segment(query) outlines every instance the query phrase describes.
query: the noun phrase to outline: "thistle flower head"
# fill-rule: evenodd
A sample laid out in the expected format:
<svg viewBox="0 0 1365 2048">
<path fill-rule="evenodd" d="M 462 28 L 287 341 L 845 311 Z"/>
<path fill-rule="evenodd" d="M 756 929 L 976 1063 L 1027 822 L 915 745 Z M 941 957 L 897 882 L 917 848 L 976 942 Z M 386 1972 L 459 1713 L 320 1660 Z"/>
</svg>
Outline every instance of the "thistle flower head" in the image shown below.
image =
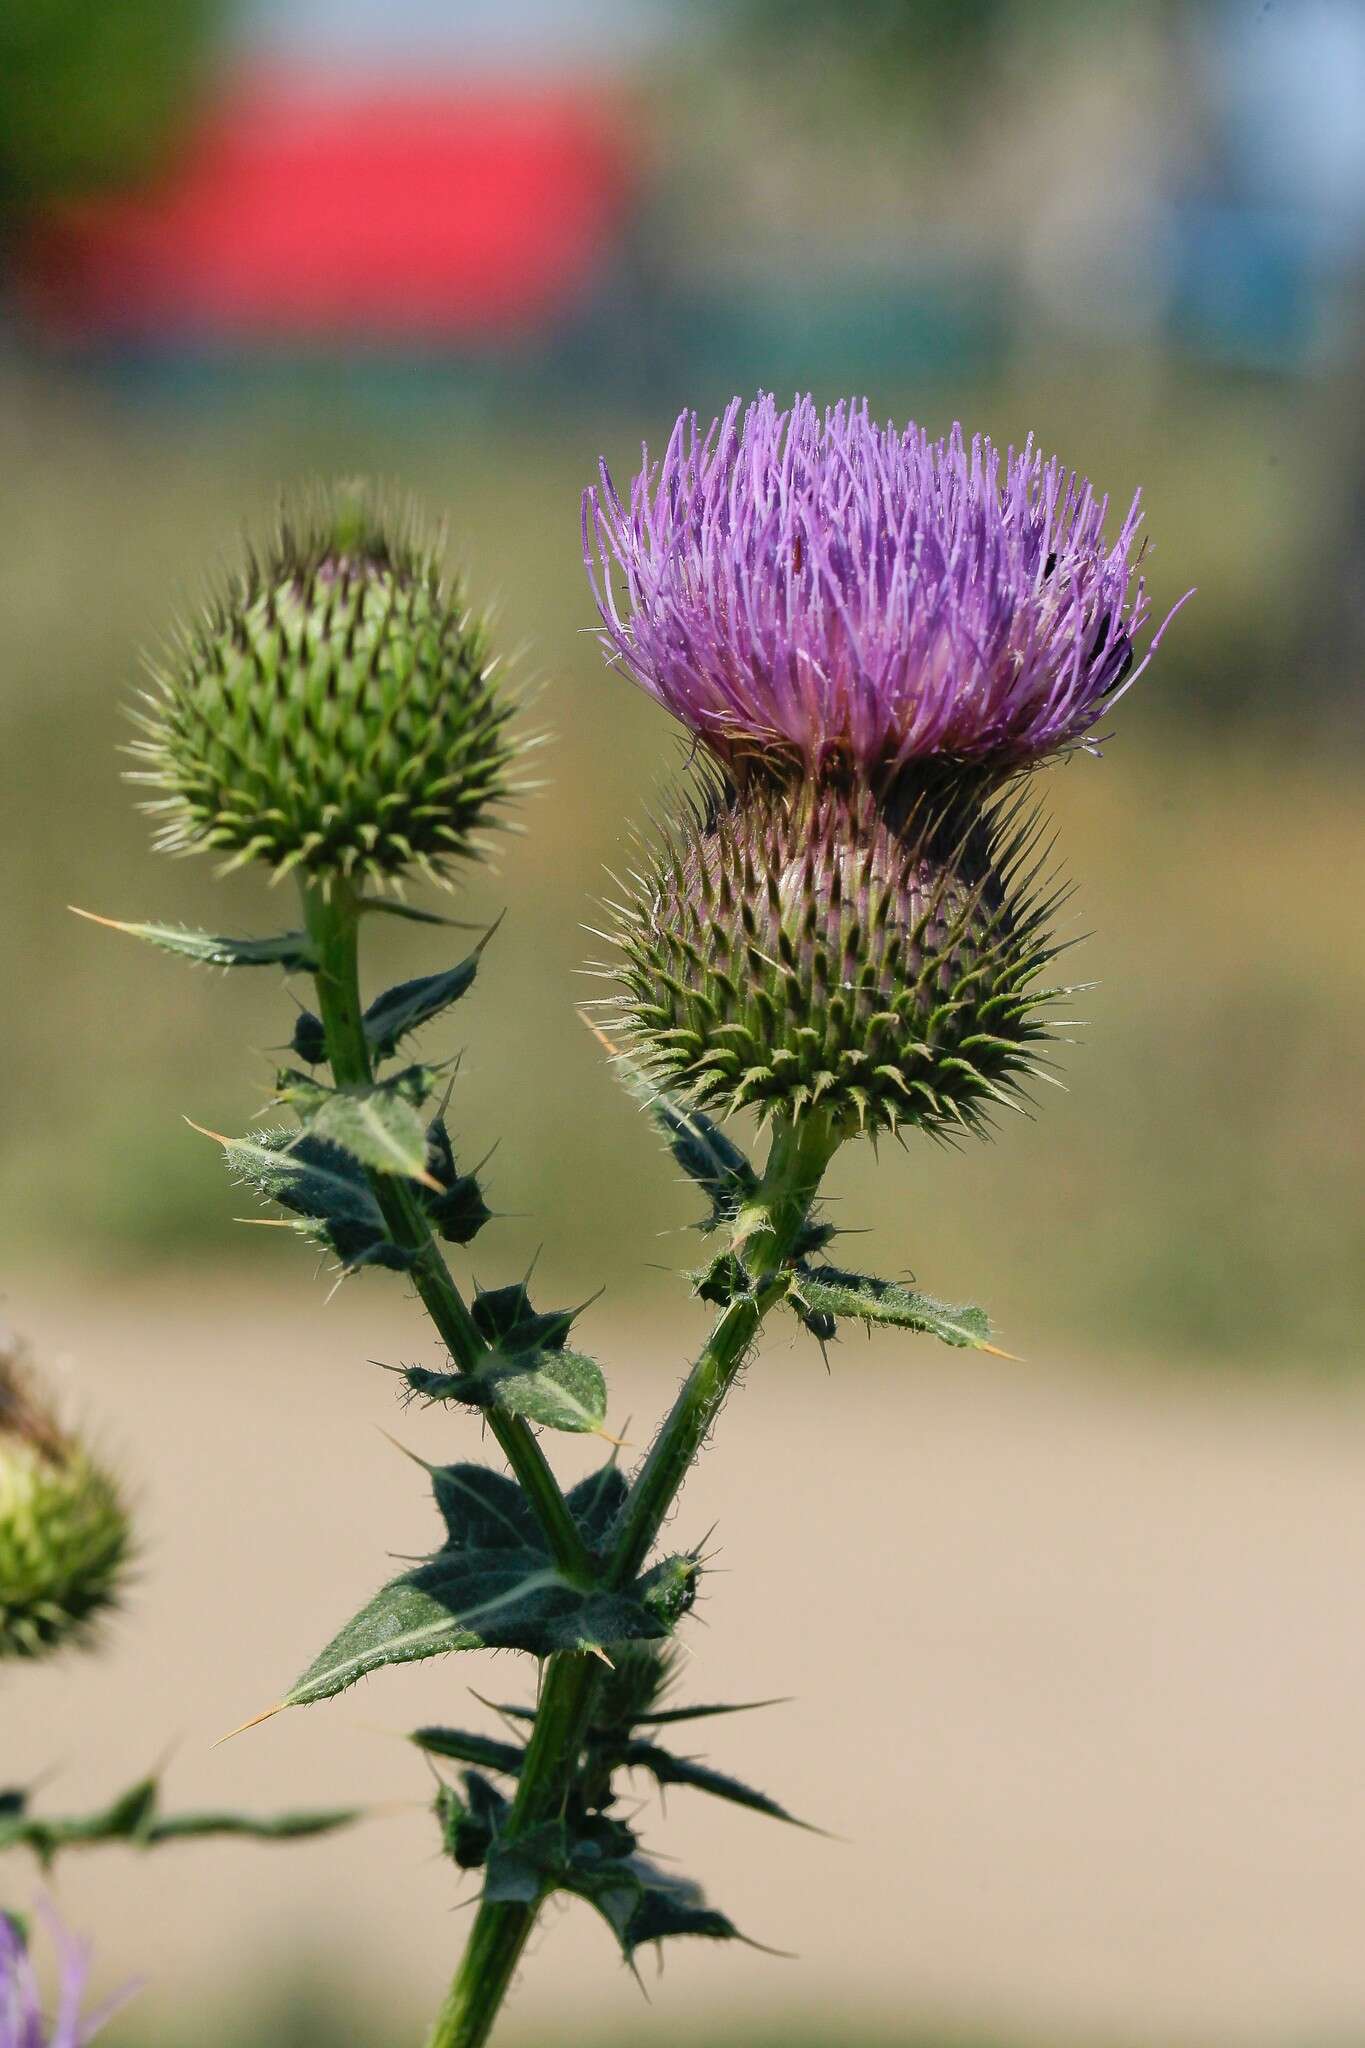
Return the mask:
<svg viewBox="0 0 1365 2048">
<path fill-rule="evenodd" d="M 849 1129 L 886 1130 L 914 1124 L 935 1133 L 979 1128 L 1035 1066 L 1037 1041 L 1047 1036 L 1038 1011 L 1055 994 L 1038 981 L 1054 951 L 1046 926 L 1054 902 L 1034 897 L 1028 855 L 1037 833 L 1014 805 L 987 815 L 918 796 L 891 810 L 865 788 L 753 780 L 740 791 L 716 778 L 683 810 L 616 913 L 618 1016 L 633 1049 L 663 1086 L 705 1107 L 798 1117 L 819 1106 Z"/>
<path fill-rule="evenodd" d="M 39 1912 L 57 1955 L 58 1977 L 56 2008 L 48 2016 L 26 1938 L 12 1917 L 0 1911 L 0 2048 L 85 2048 L 135 1987 L 123 1990 L 96 2012 L 82 2017 L 81 2009 L 89 1972 L 89 1952 L 85 1944 L 70 1935 L 50 1907 L 40 1903 Z"/>
<path fill-rule="evenodd" d="M 441 570 L 436 546 L 419 535 L 410 517 L 392 517 L 361 487 L 341 487 L 284 516 L 269 552 L 254 554 L 203 618 L 182 632 L 158 665 L 136 721 L 141 731 L 134 777 L 155 792 L 146 807 L 158 820 L 157 844 L 170 852 L 216 849 L 230 868 L 258 858 L 275 870 L 390 879 L 415 869 L 442 881 L 452 861 L 479 851 L 478 831 L 509 791 L 508 774 L 516 749 L 507 728 L 511 705 L 495 684 L 485 628 Z"/>
<path fill-rule="evenodd" d="M 841 402 L 821 415 L 808 397 L 782 412 L 766 394 L 744 409 L 737 398 L 703 434 L 693 413 L 679 416 L 661 463 L 644 462 L 623 502 L 606 467 L 583 499 L 584 552 L 608 655 L 733 768 L 786 759 L 811 775 L 850 768 L 878 785 L 931 756 L 1007 772 L 1084 738 L 1135 676 L 1135 646 L 1150 609 L 1134 556 L 1140 514 L 1136 496 L 1112 543 L 1104 537 L 1109 501 L 1032 444 L 1001 454 L 987 438 L 931 440 L 921 428 L 874 425 L 866 401 Z"/>
<path fill-rule="evenodd" d="M 131 1523 L 117 1483 L 43 1404 L 25 1362 L 10 1349 L 0 1349 L 0 1657 L 43 1657 L 66 1643 L 86 1640 L 94 1623 L 115 1604 L 132 1549 Z"/>
</svg>

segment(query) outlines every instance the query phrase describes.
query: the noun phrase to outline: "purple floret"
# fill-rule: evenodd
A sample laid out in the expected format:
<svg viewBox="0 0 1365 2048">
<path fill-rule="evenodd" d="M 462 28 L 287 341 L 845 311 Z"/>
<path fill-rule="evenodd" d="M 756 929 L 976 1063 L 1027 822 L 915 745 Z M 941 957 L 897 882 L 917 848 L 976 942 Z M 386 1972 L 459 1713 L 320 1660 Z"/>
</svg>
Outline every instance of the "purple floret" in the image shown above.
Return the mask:
<svg viewBox="0 0 1365 2048">
<path fill-rule="evenodd" d="M 1136 495 L 1112 546 L 1104 535 L 1109 500 L 1028 443 L 1003 455 L 984 437 L 932 440 L 918 427 L 875 426 L 864 401 L 841 402 L 821 415 L 808 396 L 784 412 L 768 394 L 744 408 L 737 398 L 703 435 L 694 413 L 680 415 L 661 463 L 644 462 L 623 504 L 606 466 L 583 500 L 584 551 L 609 657 L 729 763 L 777 753 L 815 774 L 850 764 L 874 782 L 931 755 L 1010 770 L 1083 739 L 1147 664 L 1160 633 L 1135 667 L 1135 642 L 1150 613 L 1134 550 L 1141 513 Z"/>
<path fill-rule="evenodd" d="M 100 2010 L 83 2018 L 80 2011 L 89 1969 L 89 1948 L 69 1934 L 50 1908 L 43 1906 L 39 1910 L 56 1952 L 58 1965 L 57 2005 L 50 2018 L 45 2012 L 40 1989 L 26 1942 L 13 1921 L 0 1911 L 0 2048 L 83 2048 L 130 1993 L 133 1986 L 108 2001 Z"/>
</svg>

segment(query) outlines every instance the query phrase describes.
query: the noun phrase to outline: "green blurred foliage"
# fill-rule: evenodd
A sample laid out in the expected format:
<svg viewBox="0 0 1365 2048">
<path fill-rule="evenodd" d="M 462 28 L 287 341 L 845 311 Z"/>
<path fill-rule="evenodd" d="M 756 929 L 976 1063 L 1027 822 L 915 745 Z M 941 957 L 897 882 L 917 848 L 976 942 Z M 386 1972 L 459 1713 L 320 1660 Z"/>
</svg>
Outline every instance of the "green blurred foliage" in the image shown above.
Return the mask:
<svg viewBox="0 0 1365 2048">
<path fill-rule="evenodd" d="M 196 110 L 196 90 L 220 10 L 217 0 L 15 0 L 0 9 L 0 221 L 9 212 L 27 213 L 52 200 L 78 197 L 136 181 L 155 171 Z"/>
<path fill-rule="evenodd" d="M 196 596 L 206 568 L 271 515 L 278 481 L 365 470 L 402 481 L 450 519 L 478 598 L 499 597 L 496 637 L 540 690 L 527 718 L 554 731 L 542 790 L 452 908 L 475 920 L 510 911 L 450 1032 L 426 1035 L 424 1057 L 465 1049 L 450 1120 L 462 1166 L 499 1141 L 474 1269 L 485 1286 L 517 1277 L 538 1249 L 545 1298 L 579 1300 L 596 1285 L 654 1318 L 680 1356 L 691 1334 L 682 1284 L 657 1269 L 698 1263 L 694 1201 L 574 1012 L 598 987 L 580 971 L 602 945 L 582 930 L 683 755 L 664 715 L 601 664 L 580 557 L 576 497 L 600 450 L 625 472 L 638 456 L 640 421 L 557 412 L 497 421 L 459 407 L 385 411 L 339 381 L 275 411 L 124 412 L 39 387 L 0 414 L 0 452 L 9 485 L 0 515 L 0 757 L 5 760 L 3 944 L 11 989 L 0 1074 L 0 1186 L 14 1262 L 107 1277 L 134 1264 L 180 1275 L 207 1261 L 248 1260 L 259 1281 L 309 1288 L 315 1259 L 285 1232 L 235 1228 L 249 1206 L 182 1119 L 237 1132 L 264 1106 L 298 1000 L 273 973 L 202 970 L 66 916 L 64 905 L 245 933 L 287 926 L 293 899 L 246 875 L 215 883 L 209 862 L 156 859 L 117 766 L 138 651 Z M 1365 858 L 1358 761 L 1289 661 L 1296 615 L 1312 597 L 1327 406 L 1264 387 L 1214 387 L 1108 371 L 873 394 L 878 410 L 1039 434 L 1124 499 L 1140 479 L 1147 490 L 1157 613 L 1198 583 L 1157 664 L 1123 705 L 1103 761 L 1080 757 L 1040 780 L 1077 893 L 1071 972 L 1101 985 L 1064 1013 L 1092 1020 L 1033 1124 L 1013 1117 L 994 1146 L 851 1149 L 835 1164 L 835 1219 L 872 1236 L 842 1248 L 845 1260 L 987 1308 L 1009 1350 L 1264 1360 L 1329 1370 L 1354 1363 L 1365 1300 L 1365 1151 L 1349 1094 L 1365 991 L 1365 954 L 1347 883 Z M 467 939 L 383 919 L 370 937 L 369 985 L 448 966 Z M 1254 689 L 1271 709 L 1260 721 L 1228 705 Z M 902 1342 L 893 1356 L 907 1370 L 925 1349 Z"/>
</svg>

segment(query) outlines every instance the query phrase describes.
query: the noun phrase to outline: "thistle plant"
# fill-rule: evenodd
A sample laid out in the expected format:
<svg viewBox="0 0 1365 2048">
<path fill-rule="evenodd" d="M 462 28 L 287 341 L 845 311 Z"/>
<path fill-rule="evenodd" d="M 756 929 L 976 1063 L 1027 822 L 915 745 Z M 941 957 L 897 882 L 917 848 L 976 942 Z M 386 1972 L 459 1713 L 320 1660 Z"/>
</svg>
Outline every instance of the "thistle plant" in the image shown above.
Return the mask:
<svg viewBox="0 0 1365 2048">
<path fill-rule="evenodd" d="M 712 1252 L 690 1284 L 715 1315 L 700 1354 L 632 1476 L 614 1454 L 566 1490 L 546 1453 L 547 1432 L 606 1433 L 606 1377 L 578 1338 L 578 1312 L 534 1304 L 524 1278 L 473 1287 L 458 1264 L 491 1212 L 457 1138 L 459 1077 L 410 1043 L 470 993 L 488 942 L 378 993 L 362 982 L 362 941 L 376 915 L 401 915 L 436 935 L 447 920 L 401 894 L 407 881 L 453 882 L 516 795 L 525 741 L 480 622 L 416 529 L 357 488 L 313 497 L 160 663 L 140 714 L 139 764 L 162 846 L 293 876 L 301 908 L 289 931 L 250 939 L 142 922 L 118 927 L 201 964 L 276 967 L 310 985 L 266 1119 L 240 1137 L 215 1136 L 232 1175 L 347 1277 L 378 1267 L 403 1278 L 430 1315 L 433 1358 L 397 1369 L 401 1395 L 451 1412 L 453 1461 L 426 1468 L 439 1524 L 430 1554 L 389 1580 L 332 1634 L 268 1712 L 316 1705 L 384 1666 L 480 1649 L 518 1651 L 535 1665 L 525 1695 L 500 1705 L 501 1732 L 425 1725 L 411 1739 L 440 1775 L 434 1812 L 445 1854 L 482 1886 L 466 1948 L 429 2038 L 430 2048 L 475 2048 L 488 2039 L 539 1912 L 555 1893 L 580 1898 L 605 1919 L 624 1956 L 677 1937 L 741 1938 L 697 1886 L 652 1861 L 626 1796 L 632 1773 L 792 1820 L 774 1799 L 674 1750 L 677 1726 L 734 1709 L 677 1697 L 677 1644 L 706 1566 L 699 1546 L 659 1555 L 660 1534 L 767 1317 L 783 1311 L 825 1345 L 852 1321 L 988 1348 L 986 1314 L 836 1264 L 820 1186 L 838 1148 L 864 1134 L 980 1135 L 1043 1069 L 1060 950 L 1036 807 L 1020 778 L 1057 752 L 1087 746 L 1140 670 L 1149 603 L 1136 568 L 1137 502 L 1110 541 L 1107 502 L 1040 454 L 874 426 L 865 405 L 781 410 L 766 396 L 701 430 L 689 414 L 622 499 L 605 467 L 582 503 L 584 550 L 607 657 L 673 713 L 694 741 L 695 764 L 612 906 L 603 1031 L 616 1067 L 703 1198 Z M 461 1453 L 460 1427 L 482 1426 L 500 1459 L 475 1463 Z M 744 1111 L 764 1154 L 750 1159 Z"/>
</svg>

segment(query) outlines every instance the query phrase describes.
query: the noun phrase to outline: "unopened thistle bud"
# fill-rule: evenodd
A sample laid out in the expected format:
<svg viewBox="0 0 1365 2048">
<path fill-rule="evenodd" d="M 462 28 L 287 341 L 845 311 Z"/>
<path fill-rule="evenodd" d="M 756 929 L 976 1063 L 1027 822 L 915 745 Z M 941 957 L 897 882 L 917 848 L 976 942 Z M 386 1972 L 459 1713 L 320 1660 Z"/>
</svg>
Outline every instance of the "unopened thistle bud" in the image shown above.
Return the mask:
<svg viewBox="0 0 1365 2048">
<path fill-rule="evenodd" d="M 42 1657 L 68 1642 L 82 1640 L 102 1614 L 115 1604 L 131 1553 L 131 1526 L 118 1484 L 42 1403 L 27 1365 L 9 1348 L 0 1349 L 0 1657 Z"/>
<path fill-rule="evenodd" d="M 631 1044 L 662 1085 L 705 1107 L 797 1116 L 819 1106 L 850 1130 L 976 1129 L 1037 1065 L 1037 1042 L 1047 1036 L 1039 1011 L 1053 994 L 1039 979 L 1054 950 L 1046 929 L 1051 903 L 1032 898 L 1024 870 L 1032 834 L 1007 811 L 992 817 L 923 800 L 891 814 L 866 789 L 750 781 L 741 792 L 717 782 L 677 820 L 617 915 L 617 1018 Z"/>
<path fill-rule="evenodd" d="M 133 749 L 142 764 L 133 776 L 158 793 L 146 805 L 158 821 L 157 845 L 171 852 L 218 850 L 228 869 L 258 858 L 275 871 L 389 880 L 415 869 L 443 881 L 453 860 L 479 851 L 479 830 L 509 791 L 508 773 L 516 748 L 507 728 L 511 705 L 495 683 L 485 628 L 408 518 L 390 518 L 365 490 L 341 488 L 284 517 L 268 554 L 250 559 L 206 617 L 185 631 L 153 671 L 153 686 L 135 717 L 143 736 Z"/>
</svg>

